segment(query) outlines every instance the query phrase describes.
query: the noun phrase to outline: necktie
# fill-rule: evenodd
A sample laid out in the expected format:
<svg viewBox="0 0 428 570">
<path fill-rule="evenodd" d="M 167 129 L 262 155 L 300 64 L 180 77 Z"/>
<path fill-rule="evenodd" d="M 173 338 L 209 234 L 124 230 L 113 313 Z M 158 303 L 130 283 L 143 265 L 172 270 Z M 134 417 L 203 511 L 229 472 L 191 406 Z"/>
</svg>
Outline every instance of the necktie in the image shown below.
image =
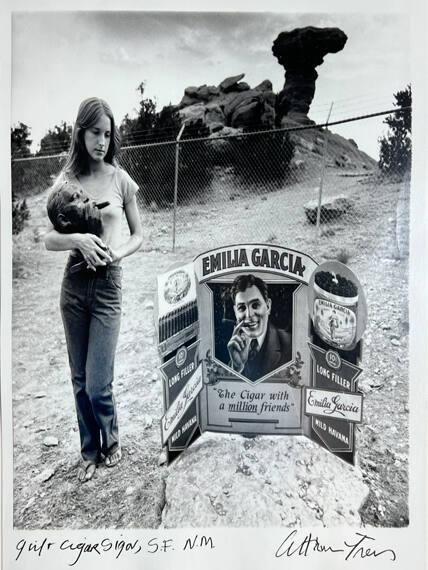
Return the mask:
<svg viewBox="0 0 428 570">
<path fill-rule="evenodd" d="M 259 351 L 259 347 L 258 344 L 257 339 L 252 339 L 250 344 L 250 348 L 248 356 L 248 360 L 250 361 L 254 359 Z"/>
</svg>

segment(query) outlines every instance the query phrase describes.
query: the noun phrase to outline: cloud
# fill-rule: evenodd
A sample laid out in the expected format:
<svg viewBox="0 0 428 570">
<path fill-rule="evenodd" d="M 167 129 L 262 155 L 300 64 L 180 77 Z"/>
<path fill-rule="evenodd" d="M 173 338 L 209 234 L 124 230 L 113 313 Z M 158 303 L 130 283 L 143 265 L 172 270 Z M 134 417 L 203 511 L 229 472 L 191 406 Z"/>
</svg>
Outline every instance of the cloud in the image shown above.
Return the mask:
<svg viewBox="0 0 428 570">
<path fill-rule="evenodd" d="M 118 48 L 110 47 L 99 52 L 100 56 L 100 61 L 107 64 L 113 64 L 123 66 L 131 66 L 139 65 L 137 66 L 147 65 L 147 60 L 138 55 L 133 54 L 135 53 L 130 53 L 130 50 L 121 45 Z"/>
</svg>

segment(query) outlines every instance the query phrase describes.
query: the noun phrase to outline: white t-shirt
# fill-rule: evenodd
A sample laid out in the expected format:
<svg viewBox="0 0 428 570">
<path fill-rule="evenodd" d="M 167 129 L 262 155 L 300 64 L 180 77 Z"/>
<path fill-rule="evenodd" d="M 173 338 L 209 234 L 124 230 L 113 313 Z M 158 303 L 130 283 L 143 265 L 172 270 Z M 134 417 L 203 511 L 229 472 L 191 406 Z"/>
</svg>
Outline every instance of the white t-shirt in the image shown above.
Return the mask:
<svg viewBox="0 0 428 570">
<path fill-rule="evenodd" d="M 121 235 L 122 220 L 125 206 L 137 192 L 139 187 L 135 181 L 121 168 L 112 166 L 111 171 L 106 173 L 103 177 L 92 182 L 91 179 L 87 179 L 82 183 L 77 176 L 62 173 L 56 182 L 55 186 L 66 179 L 70 182 L 80 186 L 87 196 L 98 203 L 106 201 L 110 202 L 109 206 L 105 207 L 101 211 L 103 226 L 103 232 L 101 238 L 105 244 L 115 249 L 122 243 L 123 239 Z"/>
</svg>

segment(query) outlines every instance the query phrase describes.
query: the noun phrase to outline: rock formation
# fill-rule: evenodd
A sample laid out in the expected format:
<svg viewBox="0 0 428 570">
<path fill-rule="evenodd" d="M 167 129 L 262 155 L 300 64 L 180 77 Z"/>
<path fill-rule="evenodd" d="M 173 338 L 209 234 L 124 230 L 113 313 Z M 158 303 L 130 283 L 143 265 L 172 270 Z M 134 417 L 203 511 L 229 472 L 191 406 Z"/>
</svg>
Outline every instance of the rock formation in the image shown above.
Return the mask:
<svg viewBox="0 0 428 570">
<path fill-rule="evenodd" d="M 342 50 L 347 40 L 346 34 L 338 28 L 318 28 L 309 26 L 304 28 L 298 28 L 291 31 L 280 33 L 273 43 L 272 51 L 274 55 L 285 70 L 285 82 L 283 90 L 278 94 L 276 104 L 277 124 L 285 116 L 298 122 L 310 122 L 307 116 L 315 91 L 315 84 L 318 74 L 315 68 L 323 63 L 325 56 L 329 53 L 336 53 Z"/>
<path fill-rule="evenodd" d="M 198 87 L 192 86 L 186 88 L 179 106 L 181 118 L 191 123 L 200 119 L 210 128 L 211 132 L 215 132 L 225 127 L 240 128 L 252 126 L 259 126 L 269 128 L 273 126 L 275 121 L 275 95 L 272 90 L 272 83 L 266 79 L 253 89 L 243 80 L 245 73 L 224 79 L 218 86 L 211 86 L 203 85 Z"/>
</svg>

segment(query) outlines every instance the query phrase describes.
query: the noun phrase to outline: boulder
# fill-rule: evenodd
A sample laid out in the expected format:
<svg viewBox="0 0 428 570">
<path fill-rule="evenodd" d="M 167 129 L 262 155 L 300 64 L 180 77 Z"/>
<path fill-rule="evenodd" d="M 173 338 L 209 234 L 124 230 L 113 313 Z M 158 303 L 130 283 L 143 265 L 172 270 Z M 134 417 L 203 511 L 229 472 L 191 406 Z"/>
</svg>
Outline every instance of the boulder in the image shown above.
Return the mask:
<svg viewBox="0 0 428 570">
<path fill-rule="evenodd" d="M 205 106 L 205 121 L 208 126 L 212 123 L 220 123 L 224 126 L 226 119 L 223 111 L 219 105 L 215 103 L 211 103 Z"/>
<path fill-rule="evenodd" d="M 341 168 L 345 168 L 350 166 L 355 167 L 355 166 L 352 162 L 351 158 L 347 155 L 343 153 L 340 156 L 335 159 L 335 165 Z"/>
<path fill-rule="evenodd" d="M 192 105 L 197 104 L 198 102 L 197 98 L 192 96 L 186 95 L 184 95 L 180 102 L 178 106 L 179 109 Z"/>
<path fill-rule="evenodd" d="M 295 159 L 293 156 L 293 158 L 290 162 L 290 168 L 294 170 L 304 170 L 306 165 L 306 164 L 305 160 L 301 159 Z"/>
<path fill-rule="evenodd" d="M 292 110 L 288 112 L 287 118 L 288 118 L 299 124 L 308 125 L 315 125 L 316 123 L 308 117 L 306 113 L 300 111 Z"/>
<path fill-rule="evenodd" d="M 264 111 L 261 115 L 260 119 L 260 123 L 264 126 L 268 128 L 273 128 L 275 123 L 275 113 L 274 108 L 266 105 Z"/>
<path fill-rule="evenodd" d="M 219 89 L 214 86 L 210 86 L 204 85 L 200 87 L 199 87 L 196 93 L 196 97 L 199 101 L 203 101 L 204 102 L 212 100 L 214 98 L 219 95 Z"/>
<path fill-rule="evenodd" d="M 205 119 L 205 105 L 202 103 L 198 103 L 190 106 L 185 107 L 179 111 L 180 118 L 184 121 L 184 120 L 191 124 L 191 123 L 201 119 L 204 121 Z"/>
<path fill-rule="evenodd" d="M 233 113 L 231 118 L 230 123 L 233 128 L 236 128 L 254 125 L 259 125 L 261 122 L 261 106 L 260 101 L 251 101 L 246 104 L 239 105 Z"/>
<path fill-rule="evenodd" d="M 268 90 L 261 92 L 262 94 L 262 98 L 265 104 L 272 108 L 273 111 L 275 107 L 276 97 L 276 95 L 271 91 L 266 91 Z"/>
<path fill-rule="evenodd" d="M 303 436 L 260 436 L 250 439 L 238 435 L 206 433 L 189 448 L 168 468 L 169 474 L 166 480 L 165 501 L 161 527 L 166 528 L 189 527 L 260 527 L 281 526 L 285 527 L 360 526 L 361 520 L 358 511 L 368 496 L 369 488 L 363 483 L 361 470 L 348 465 Z"/>
<path fill-rule="evenodd" d="M 260 103 L 263 101 L 263 97 L 261 93 L 254 90 L 249 90 L 236 94 L 236 97 L 231 98 L 224 108 L 224 113 L 226 118 L 227 124 L 232 126 L 232 119 L 233 115 L 238 108 L 242 106 L 246 106 L 252 103 Z"/>
<path fill-rule="evenodd" d="M 223 130 L 224 126 L 224 124 L 219 122 L 209 122 L 211 123 L 207 123 L 207 125 L 210 131 L 210 134 L 215 133 L 216 133 Z"/>
<path fill-rule="evenodd" d="M 307 140 L 298 134 L 296 133 L 291 133 L 290 138 L 295 145 L 299 148 L 311 153 L 315 151 L 316 146 L 314 142 Z"/>
<path fill-rule="evenodd" d="M 353 202 L 348 197 L 341 195 L 332 198 L 327 197 L 321 199 L 320 222 L 325 223 L 339 218 L 348 212 L 353 208 Z M 304 209 L 306 216 L 310 223 L 315 224 L 317 219 L 318 199 L 314 199 L 304 205 Z"/>
<path fill-rule="evenodd" d="M 225 160 L 230 162 L 230 141 L 227 137 L 241 134 L 243 129 L 236 129 L 231 127 L 225 126 L 220 130 L 212 130 L 212 126 L 210 125 L 211 134 L 210 135 L 210 151 L 219 164 L 223 164 Z M 219 180 L 226 171 L 228 167 L 220 167 L 221 174 L 217 172 L 214 178 Z M 230 168 L 233 174 L 233 167 Z"/>
<path fill-rule="evenodd" d="M 239 92 L 245 91 L 250 89 L 250 87 L 248 83 L 244 82 L 239 82 L 236 86 L 236 90 Z"/>
<path fill-rule="evenodd" d="M 221 132 L 213 134 L 209 137 L 212 139 L 215 139 L 219 137 L 238 135 L 242 133 L 242 129 L 229 127 L 230 126 L 224 126 Z M 217 142 L 222 145 L 224 140 L 225 139 L 219 139 Z"/>
<path fill-rule="evenodd" d="M 218 87 L 220 91 L 226 93 L 235 89 L 238 83 L 239 82 L 244 78 L 245 74 L 243 73 L 238 75 L 229 77 L 225 79 L 220 83 Z"/>
<path fill-rule="evenodd" d="M 263 81 L 253 89 L 263 92 L 266 91 L 272 91 L 273 89 L 272 82 L 269 80 L 267 79 Z"/>
<path fill-rule="evenodd" d="M 220 94 L 219 88 L 215 86 L 209 86 L 205 84 L 198 87 L 194 86 L 190 86 L 185 88 L 184 95 L 178 107 L 181 109 L 182 108 L 196 104 L 202 102 L 206 102 L 210 101 L 215 98 Z"/>
<path fill-rule="evenodd" d="M 185 89 L 184 94 L 190 97 L 196 97 L 196 94 L 199 88 L 195 86 L 190 86 L 186 88 Z"/>
</svg>

